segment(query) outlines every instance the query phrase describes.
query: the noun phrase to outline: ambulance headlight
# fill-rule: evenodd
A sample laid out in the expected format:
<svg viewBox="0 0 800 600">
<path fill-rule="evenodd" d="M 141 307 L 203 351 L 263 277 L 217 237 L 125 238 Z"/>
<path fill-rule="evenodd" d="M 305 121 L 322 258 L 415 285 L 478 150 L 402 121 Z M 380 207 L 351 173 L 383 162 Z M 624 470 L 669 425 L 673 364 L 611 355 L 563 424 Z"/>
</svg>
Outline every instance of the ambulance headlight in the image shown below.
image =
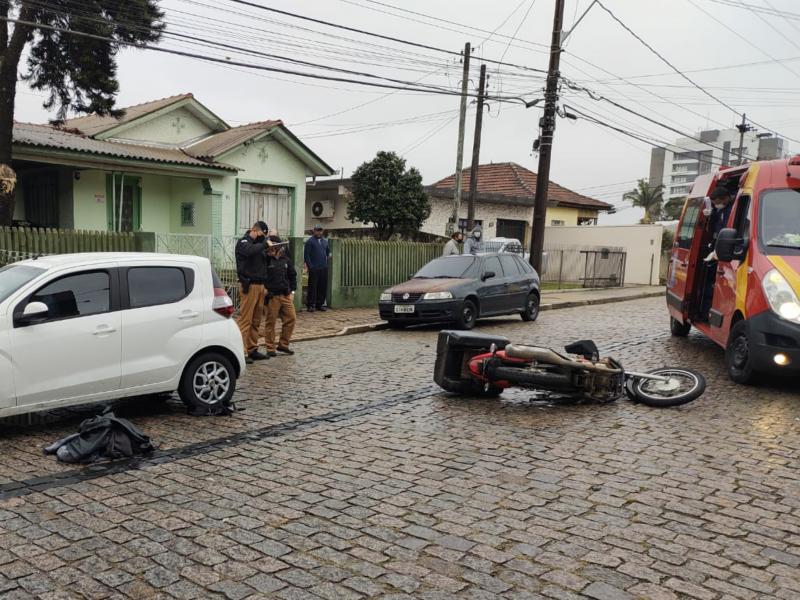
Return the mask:
<svg viewBox="0 0 800 600">
<path fill-rule="evenodd" d="M 762 286 L 771 308 L 775 313 L 785 319 L 796 322 L 800 322 L 800 302 L 795 292 L 784 277 L 777 270 L 773 269 L 766 274 L 762 282 Z"/>
</svg>

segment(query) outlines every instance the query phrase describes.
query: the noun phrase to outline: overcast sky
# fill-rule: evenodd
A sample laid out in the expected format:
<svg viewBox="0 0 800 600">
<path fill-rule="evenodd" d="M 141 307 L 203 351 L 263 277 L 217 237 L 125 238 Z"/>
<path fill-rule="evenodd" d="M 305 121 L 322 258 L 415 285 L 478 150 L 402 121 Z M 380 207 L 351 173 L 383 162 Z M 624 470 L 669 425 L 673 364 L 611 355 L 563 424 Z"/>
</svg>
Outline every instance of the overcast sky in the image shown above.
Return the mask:
<svg viewBox="0 0 800 600">
<path fill-rule="evenodd" d="M 279 117 L 322 158 L 345 175 L 380 150 L 400 151 L 429 184 L 455 171 L 459 97 L 387 90 L 253 70 L 142 50 L 123 50 L 119 56 L 120 107 L 189 91 L 232 125 Z M 720 100 L 784 136 L 800 139 L 799 101 L 795 95 L 800 86 L 800 8 L 796 0 L 603 0 L 604 5 L 669 61 Z M 251 0 L 263 5 L 456 52 L 468 41 L 473 44 L 471 90 L 476 91 L 481 57 L 546 70 L 555 0 Z M 230 0 L 163 0 L 169 30 L 248 49 L 401 80 L 458 89 L 462 70 L 457 56 L 382 40 L 237 4 Z M 732 126 L 739 120 L 733 111 L 691 86 L 596 5 L 568 38 L 560 72 L 567 78 L 686 133 Z M 637 178 L 648 176 L 651 146 L 589 122 L 558 119 L 550 179 L 569 188 L 615 204 Z M 536 172 L 538 157 L 530 152 L 541 110 L 491 100 L 484 121 L 480 163 L 514 161 Z M 564 89 L 561 102 L 587 111 L 619 127 L 668 142 L 680 136 L 580 92 Z M 487 62 L 491 95 L 539 97 L 544 84 L 539 73 Z M 290 64 L 233 50 L 204 48 L 195 42 L 165 37 L 160 46 L 251 63 L 335 76 L 331 71 Z M 42 98 L 19 83 L 16 120 L 42 122 L 51 117 L 41 106 Z M 567 29 L 592 0 L 566 0 L 565 20 Z M 636 223 L 642 211 L 625 208 L 601 223 Z M 727 5 L 740 3 L 796 14 L 774 17 Z M 464 167 L 471 161 L 474 107 L 468 115 Z"/>
</svg>

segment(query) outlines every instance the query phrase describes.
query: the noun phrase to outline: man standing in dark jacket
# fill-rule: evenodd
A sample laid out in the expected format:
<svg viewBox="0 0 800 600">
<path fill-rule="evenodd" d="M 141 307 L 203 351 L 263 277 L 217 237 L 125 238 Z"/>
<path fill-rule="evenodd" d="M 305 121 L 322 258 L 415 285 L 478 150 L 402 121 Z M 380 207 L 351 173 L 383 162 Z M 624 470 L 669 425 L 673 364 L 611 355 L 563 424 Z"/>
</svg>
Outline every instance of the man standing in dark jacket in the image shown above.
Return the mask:
<svg viewBox="0 0 800 600">
<path fill-rule="evenodd" d="M 268 356 L 276 356 L 278 351 L 290 355 L 295 353 L 289 348 L 296 320 L 296 314 L 294 306 L 294 294 L 297 287 L 297 274 L 296 269 L 287 255 L 286 247 L 277 236 L 272 236 L 268 239 L 275 245 L 267 249 L 267 277 L 266 282 L 267 292 L 265 304 L 266 310 L 264 338 Z M 282 324 L 280 338 L 276 346 L 275 337 L 275 323 L 280 316 Z"/>
<path fill-rule="evenodd" d="M 237 267 L 237 274 L 240 284 L 240 304 L 238 320 L 238 325 L 242 336 L 246 359 L 247 363 L 268 358 L 266 354 L 258 353 L 258 336 L 262 316 L 265 293 L 266 269 L 266 235 L 269 229 L 266 223 L 258 220 L 253 226 L 236 244 L 235 254 Z"/>
<path fill-rule="evenodd" d="M 316 225 L 313 230 L 313 236 L 306 241 L 304 248 L 304 261 L 308 271 L 307 309 L 310 313 L 315 310 L 326 311 L 324 304 L 326 299 L 328 276 L 328 263 L 331 253 L 328 242 L 323 236 L 323 229 L 321 225 Z"/>
</svg>

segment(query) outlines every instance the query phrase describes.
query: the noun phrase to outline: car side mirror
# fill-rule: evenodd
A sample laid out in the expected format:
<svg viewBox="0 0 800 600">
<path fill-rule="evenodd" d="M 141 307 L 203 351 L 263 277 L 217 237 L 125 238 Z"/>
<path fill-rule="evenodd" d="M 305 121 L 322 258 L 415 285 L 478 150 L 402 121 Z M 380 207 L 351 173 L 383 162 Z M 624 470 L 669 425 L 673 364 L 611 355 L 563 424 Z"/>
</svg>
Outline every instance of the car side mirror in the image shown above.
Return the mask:
<svg viewBox="0 0 800 600">
<path fill-rule="evenodd" d="M 720 231 L 718 235 L 715 247 L 715 251 L 719 261 L 728 262 L 740 258 L 743 254 L 744 239 L 740 237 L 735 229 L 729 228 L 725 228 Z"/>
<path fill-rule="evenodd" d="M 40 302 L 30 302 L 25 308 L 21 316 L 16 319 L 16 324 L 23 326 L 36 324 L 44 321 L 47 319 L 49 312 L 48 306 L 44 303 Z"/>
<path fill-rule="evenodd" d="M 482 281 L 485 281 L 496 276 L 495 272 L 491 271 L 487 271 L 483 274 L 482 279 Z"/>
</svg>

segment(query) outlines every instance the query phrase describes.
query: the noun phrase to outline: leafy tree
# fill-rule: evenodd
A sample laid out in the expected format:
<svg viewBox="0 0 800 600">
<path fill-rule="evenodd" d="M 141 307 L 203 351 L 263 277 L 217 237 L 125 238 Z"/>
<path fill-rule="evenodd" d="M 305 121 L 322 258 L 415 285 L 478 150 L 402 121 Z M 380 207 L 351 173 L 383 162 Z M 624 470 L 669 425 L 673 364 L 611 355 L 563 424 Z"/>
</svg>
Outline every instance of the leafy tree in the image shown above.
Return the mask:
<svg viewBox="0 0 800 600">
<path fill-rule="evenodd" d="M 395 233 L 408 233 L 418 230 L 431 213 L 430 200 L 422 185 L 422 178 L 418 170 L 412 167 L 406 170 L 406 161 L 393 152 L 379 151 L 375 158 L 360 165 L 352 175 L 352 198 L 348 204 L 347 216 L 350 221 L 376 225 L 379 239 L 387 240 Z"/>
<path fill-rule="evenodd" d="M 687 198 L 685 196 L 680 198 L 674 198 L 667 201 L 664 206 L 663 213 L 664 218 L 670 220 L 678 220 L 680 216 Z"/>
<path fill-rule="evenodd" d="M 645 214 L 641 221 L 643 223 L 652 223 L 656 221 L 661 217 L 662 211 L 664 185 L 650 186 L 646 179 L 639 179 L 636 188 L 624 194 L 623 200 L 631 202 L 633 206 L 645 209 Z"/>
<path fill-rule="evenodd" d="M 158 0 L 68 0 L 0 0 L 0 226 L 11 224 L 14 211 L 14 190 L 16 179 L 11 166 L 16 85 L 20 77 L 34 89 L 47 91 L 49 95 L 43 106 L 48 109 L 57 108 L 56 123 L 62 122 L 69 112 L 121 116 L 114 106 L 119 87 L 116 58 L 121 47 L 152 43 L 159 40 L 164 28 L 163 13 L 158 6 Z M 28 48 L 25 69 L 20 75 L 20 63 L 26 46 Z"/>
</svg>

